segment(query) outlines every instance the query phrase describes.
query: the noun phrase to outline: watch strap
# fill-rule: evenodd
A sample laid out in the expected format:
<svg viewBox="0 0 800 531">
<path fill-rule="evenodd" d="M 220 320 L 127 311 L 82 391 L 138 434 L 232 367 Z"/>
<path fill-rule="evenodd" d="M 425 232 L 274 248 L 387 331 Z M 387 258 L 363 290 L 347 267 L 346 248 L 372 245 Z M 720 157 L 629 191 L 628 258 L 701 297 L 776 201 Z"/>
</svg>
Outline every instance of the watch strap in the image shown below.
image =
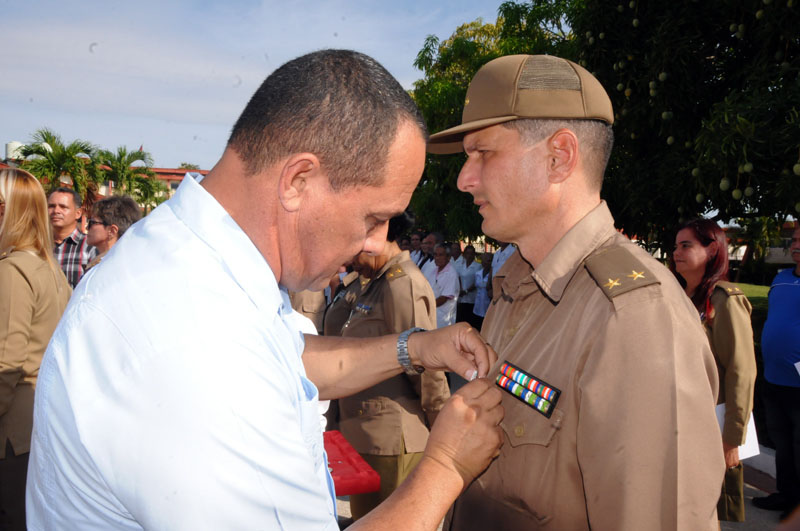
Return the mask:
<svg viewBox="0 0 800 531">
<path fill-rule="evenodd" d="M 425 368 L 421 366 L 412 364 L 408 352 L 408 337 L 413 333 L 426 331 L 425 329 L 418 327 L 413 327 L 401 333 L 398 338 L 397 343 L 397 358 L 399 363 L 407 375 L 417 375 L 424 372 Z"/>
</svg>

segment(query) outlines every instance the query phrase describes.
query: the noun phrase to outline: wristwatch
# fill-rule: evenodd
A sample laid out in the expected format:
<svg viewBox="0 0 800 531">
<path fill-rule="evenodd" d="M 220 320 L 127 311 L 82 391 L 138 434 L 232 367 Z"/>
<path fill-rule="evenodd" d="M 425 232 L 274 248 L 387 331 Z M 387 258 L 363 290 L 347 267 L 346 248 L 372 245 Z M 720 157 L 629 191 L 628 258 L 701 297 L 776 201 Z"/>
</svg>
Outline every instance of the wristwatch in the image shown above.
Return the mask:
<svg viewBox="0 0 800 531">
<path fill-rule="evenodd" d="M 408 337 L 413 333 L 427 331 L 419 326 L 403 331 L 399 336 L 397 342 L 397 357 L 398 361 L 407 375 L 417 375 L 422 373 L 425 369 L 424 367 L 417 365 L 412 365 L 408 351 Z"/>
</svg>

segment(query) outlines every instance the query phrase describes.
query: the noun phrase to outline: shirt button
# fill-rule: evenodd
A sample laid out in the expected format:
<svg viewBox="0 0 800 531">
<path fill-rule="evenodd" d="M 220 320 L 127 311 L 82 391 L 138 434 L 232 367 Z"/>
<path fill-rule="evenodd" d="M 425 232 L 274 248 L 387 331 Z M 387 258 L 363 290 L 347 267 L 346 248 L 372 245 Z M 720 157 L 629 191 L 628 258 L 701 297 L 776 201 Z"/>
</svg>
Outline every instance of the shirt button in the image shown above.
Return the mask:
<svg viewBox="0 0 800 531">
<path fill-rule="evenodd" d="M 520 437 L 522 437 L 524 433 L 524 429 L 523 425 L 517 425 L 516 427 L 515 425 L 514 432 L 515 436 Z"/>
</svg>

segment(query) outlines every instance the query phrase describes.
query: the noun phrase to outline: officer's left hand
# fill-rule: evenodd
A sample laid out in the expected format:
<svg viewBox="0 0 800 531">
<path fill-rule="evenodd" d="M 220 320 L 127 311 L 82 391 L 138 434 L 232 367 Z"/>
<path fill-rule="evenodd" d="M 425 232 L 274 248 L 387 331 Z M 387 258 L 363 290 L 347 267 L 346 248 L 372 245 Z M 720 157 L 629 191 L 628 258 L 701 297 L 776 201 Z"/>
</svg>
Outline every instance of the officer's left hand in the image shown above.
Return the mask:
<svg viewBox="0 0 800 531">
<path fill-rule="evenodd" d="M 449 370 L 469 380 L 485 377 L 497 358 L 496 352 L 487 344 L 476 330 L 466 323 L 457 323 L 453 325 L 422 333 L 416 333 L 409 336 L 408 348 L 412 363 L 434 370 Z"/>
</svg>

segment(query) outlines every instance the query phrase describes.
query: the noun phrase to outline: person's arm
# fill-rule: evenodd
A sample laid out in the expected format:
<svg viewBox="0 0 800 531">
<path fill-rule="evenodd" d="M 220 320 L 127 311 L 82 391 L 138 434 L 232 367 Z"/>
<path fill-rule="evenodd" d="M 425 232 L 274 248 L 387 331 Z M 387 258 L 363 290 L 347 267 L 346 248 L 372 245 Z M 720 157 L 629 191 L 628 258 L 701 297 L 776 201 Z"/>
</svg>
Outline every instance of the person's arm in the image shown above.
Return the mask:
<svg viewBox="0 0 800 531">
<path fill-rule="evenodd" d="M 752 327 L 750 317 L 751 306 L 744 295 L 727 296 L 716 289 L 712 300 L 715 310 L 712 327 L 712 341 L 714 353 L 720 365 L 724 370 L 723 382 L 726 410 L 722 435 L 726 466 L 733 467 L 739 465 L 738 448 L 745 441 L 747 425 L 753 405 L 753 397 L 756 373 L 756 367 Z"/>
<path fill-rule="evenodd" d="M 504 413 L 501 404 L 501 392 L 489 381 L 481 379 L 467 384 L 451 398 L 439 416 L 431 432 L 422 460 L 408 477 L 389 498 L 349 528 L 355 531 L 370 529 L 401 529 L 413 531 L 431 531 L 435 530 L 454 500 L 472 480 L 484 470 L 498 453 L 503 440 L 499 425 Z"/>
<path fill-rule="evenodd" d="M 318 388 L 321 400 L 349 396 L 402 372 L 397 356 L 397 335 L 385 336 L 374 338 L 340 338 L 305 335 L 305 348 L 302 359 L 308 377 Z M 449 370 L 471 380 L 475 371 L 478 377 L 484 377 L 497 358 L 496 354 L 472 327 L 463 322 L 451 326 L 431 331 L 414 333 L 409 336 L 408 349 L 412 364 L 435 370 Z"/>
<path fill-rule="evenodd" d="M 31 286 L 16 266 L 12 264 L 10 258 L 0 261 L 0 291 L 3 295 L 0 299 L 0 416 L 4 415 L 9 409 L 13 400 L 15 387 L 24 375 L 22 367 L 26 357 L 26 347 L 30 338 L 30 325 L 34 310 L 34 301 Z"/>
<path fill-rule="evenodd" d="M 715 413 L 718 379 L 715 363 L 697 315 L 681 306 L 682 301 L 669 302 L 643 288 L 616 297 L 614 303 L 618 308 L 605 324 L 598 328 L 579 380 L 580 403 L 576 453 L 583 481 L 589 524 L 592 529 L 642 530 L 707 529 L 712 521 L 724 473 L 720 434 Z"/>
</svg>

